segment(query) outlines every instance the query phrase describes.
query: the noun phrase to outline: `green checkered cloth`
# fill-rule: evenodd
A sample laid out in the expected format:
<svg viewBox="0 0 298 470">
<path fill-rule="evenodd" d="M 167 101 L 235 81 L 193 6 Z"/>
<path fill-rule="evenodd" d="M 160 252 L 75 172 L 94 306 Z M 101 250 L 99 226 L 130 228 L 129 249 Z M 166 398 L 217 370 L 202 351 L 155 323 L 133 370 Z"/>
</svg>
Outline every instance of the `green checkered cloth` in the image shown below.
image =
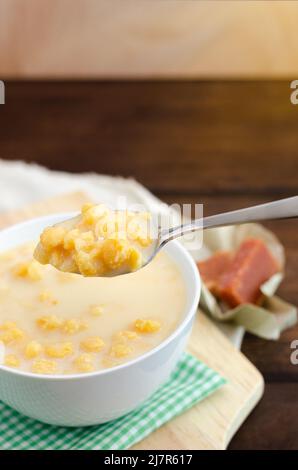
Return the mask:
<svg viewBox="0 0 298 470">
<path fill-rule="evenodd" d="M 218 389 L 226 381 L 221 376 L 189 354 L 185 353 L 168 381 L 162 386 L 138 409 L 116 420 L 96 426 L 71 428 L 47 425 L 20 414 L 6 405 L 0 402 L 0 449 L 5 450 L 112 450 L 127 449 L 176 416 L 182 413 Z"/>
</svg>

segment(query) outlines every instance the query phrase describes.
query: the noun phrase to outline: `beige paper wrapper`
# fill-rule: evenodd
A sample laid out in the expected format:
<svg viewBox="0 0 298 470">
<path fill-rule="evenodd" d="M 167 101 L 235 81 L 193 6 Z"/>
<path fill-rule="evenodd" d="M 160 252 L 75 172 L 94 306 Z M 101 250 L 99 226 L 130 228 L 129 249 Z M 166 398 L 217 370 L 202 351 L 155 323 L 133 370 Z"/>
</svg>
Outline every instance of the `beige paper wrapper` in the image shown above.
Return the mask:
<svg viewBox="0 0 298 470">
<path fill-rule="evenodd" d="M 294 325 L 297 321 L 297 308 L 276 296 L 275 293 L 284 276 L 285 255 L 283 247 L 274 234 L 259 224 L 246 224 L 242 225 L 205 230 L 204 234 L 204 244 L 201 250 L 197 253 L 196 258 L 198 262 L 209 257 L 215 252 L 219 250 L 236 250 L 244 239 L 253 237 L 263 240 L 279 263 L 280 267 L 280 272 L 271 277 L 268 281 L 261 286 L 261 290 L 264 296 L 264 301 L 260 307 L 253 304 L 246 304 L 230 309 L 215 298 L 203 283 L 200 304 L 201 309 L 207 313 L 217 321 L 222 322 L 228 322 L 236 326 L 241 326 L 247 331 L 260 337 L 267 339 L 278 339 L 282 331 Z"/>
</svg>

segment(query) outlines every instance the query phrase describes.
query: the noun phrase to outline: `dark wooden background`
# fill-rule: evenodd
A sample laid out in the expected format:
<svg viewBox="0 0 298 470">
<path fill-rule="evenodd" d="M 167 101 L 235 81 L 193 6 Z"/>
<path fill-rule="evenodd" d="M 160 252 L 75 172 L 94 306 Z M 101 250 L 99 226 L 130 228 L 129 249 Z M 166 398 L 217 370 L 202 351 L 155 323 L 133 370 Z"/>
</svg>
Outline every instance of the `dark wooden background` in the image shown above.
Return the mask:
<svg viewBox="0 0 298 470">
<path fill-rule="evenodd" d="M 134 177 L 166 202 L 203 202 L 205 215 L 297 194 L 298 170 L 298 107 L 290 104 L 290 89 L 288 81 L 239 82 L 235 81 L 199 82 L 51 82 L 6 82 L 6 104 L 0 107 L 0 159 L 23 159 L 29 162 L 38 162 L 53 169 L 77 172 L 89 171 Z M 242 350 L 264 375 L 266 385 L 265 396 L 230 443 L 230 449 L 298 449 L 298 367 L 290 364 L 290 342 L 298 337 L 298 326 L 284 333 L 278 342 L 264 341 L 247 334 Z M 298 259 L 297 220 L 267 223 L 280 238 L 286 247 L 287 259 L 286 277 L 279 292 L 284 299 L 298 305 Z"/>
</svg>

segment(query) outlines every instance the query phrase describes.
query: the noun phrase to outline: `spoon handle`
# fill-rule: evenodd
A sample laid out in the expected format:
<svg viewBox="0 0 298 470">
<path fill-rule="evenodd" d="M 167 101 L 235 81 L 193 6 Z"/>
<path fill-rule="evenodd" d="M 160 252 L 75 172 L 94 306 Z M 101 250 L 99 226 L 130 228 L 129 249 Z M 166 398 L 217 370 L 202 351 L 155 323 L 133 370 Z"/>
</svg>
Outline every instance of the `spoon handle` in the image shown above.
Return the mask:
<svg viewBox="0 0 298 470">
<path fill-rule="evenodd" d="M 197 230 L 231 225 L 266 220 L 289 218 L 294 218 L 298 216 L 298 196 L 292 197 L 272 202 L 241 209 L 194 220 L 188 224 L 182 225 L 171 229 L 166 233 L 160 235 L 163 243 Z"/>
</svg>

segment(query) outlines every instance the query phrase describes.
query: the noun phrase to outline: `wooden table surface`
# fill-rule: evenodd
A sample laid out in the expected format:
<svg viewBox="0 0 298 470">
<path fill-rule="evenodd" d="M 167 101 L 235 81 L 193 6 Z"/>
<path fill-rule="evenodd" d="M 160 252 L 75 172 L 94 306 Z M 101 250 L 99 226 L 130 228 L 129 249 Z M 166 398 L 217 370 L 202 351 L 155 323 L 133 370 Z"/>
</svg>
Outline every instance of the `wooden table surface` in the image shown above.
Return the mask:
<svg viewBox="0 0 298 470">
<path fill-rule="evenodd" d="M 259 82 L 221 82 L 204 81 L 200 82 L 43 82 L 6 82 L 6 104 L 0 107 L 0 158 L 17 159 L 40 163 L 54 169 L 76 172 L 89 171 L 134 177 L 166 202 L 203 202 L 205 215 L 297 194 L 298 170 L 298 107 L 290 103 L 289 81 Z M 264 397 L 231 442 L 230 449 L 298 449 L 298 367 L 290 363 L 290 342 L 298 337 L 298 326 L 284 333 L 278 342 L 265 341 L 246 334 L 242 350 L 264 375 L 266 386 Z M 265 224 L 278 235 L 285 246 L 287 256 L 286 277 L 278 292 L 283 298 L 298 305 L 298 261 L 297 220 Z"/>
</svg>

